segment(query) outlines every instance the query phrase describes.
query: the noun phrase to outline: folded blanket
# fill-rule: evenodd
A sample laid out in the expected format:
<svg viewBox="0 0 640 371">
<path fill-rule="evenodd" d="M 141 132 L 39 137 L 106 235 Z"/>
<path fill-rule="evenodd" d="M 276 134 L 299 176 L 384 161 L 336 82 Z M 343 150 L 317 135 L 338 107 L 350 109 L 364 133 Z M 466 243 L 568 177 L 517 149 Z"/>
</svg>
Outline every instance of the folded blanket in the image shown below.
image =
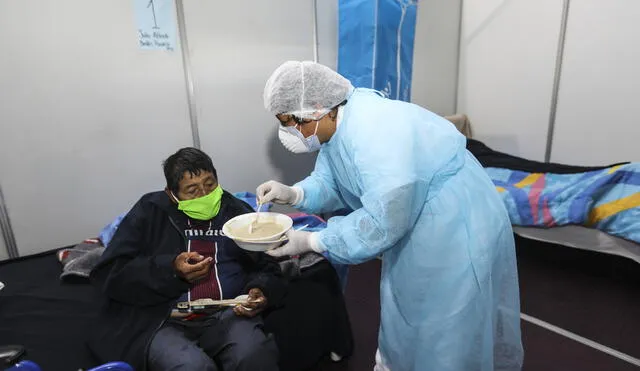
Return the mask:
<svg viewBox="0 0 640 371">
<path fill-rule="evenodd" d="M 69 276 L 75 276 L 88 278 L 91 271 L 98 262 L 105 249 L 100 243 L 99 239 L 88 239 L 70 249 L 64 249 L 57 252 L 58 260 L 63 264 L 63 271 L 60 277 L 62 279 Z"/>
<path fill-rule="evenodd" d="M 467 138 L 471 138 L 473 136 L 471 123 L 467 115 L 463 114 L 454 114 L 456 115 L 445 116 L 445 119 L 453 123 L 456 128 Z"/>
</svg>

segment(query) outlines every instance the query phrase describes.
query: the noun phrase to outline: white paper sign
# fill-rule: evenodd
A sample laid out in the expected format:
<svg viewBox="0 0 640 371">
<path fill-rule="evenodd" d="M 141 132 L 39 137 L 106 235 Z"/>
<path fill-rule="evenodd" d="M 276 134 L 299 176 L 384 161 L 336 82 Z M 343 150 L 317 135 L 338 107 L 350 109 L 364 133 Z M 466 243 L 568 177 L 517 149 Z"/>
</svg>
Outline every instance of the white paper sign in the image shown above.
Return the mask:
<svg viewBox="0 0 640 371">
<path fill-rule="evenodd" d="M 135 4 L 135 12 L 138 29 L 138 33 L 139 45 L 141 49 L 150 50 L 161 50 L 174 51 L 176 43 L 176 31 L 175 12 L 173 0 L 134 0 Z"/>
</svg>

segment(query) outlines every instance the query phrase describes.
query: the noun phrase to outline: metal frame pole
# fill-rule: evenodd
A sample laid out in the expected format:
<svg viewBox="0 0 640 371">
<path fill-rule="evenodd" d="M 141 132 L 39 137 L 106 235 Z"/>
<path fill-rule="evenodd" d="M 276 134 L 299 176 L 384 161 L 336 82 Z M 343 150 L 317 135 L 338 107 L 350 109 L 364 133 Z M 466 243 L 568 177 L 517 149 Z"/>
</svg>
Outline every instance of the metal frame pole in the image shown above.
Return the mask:
<svg viewBox="0 0 640 371">
<path fill-rule="evenodd" d="M 192 132 L 193 146 L 196 148 L 201 148 L 196 104 L 193 78 L 191 69 L 190 58 L 186 28 L 184 10 L 183 0 L 176 0 L 176 7 L 177 19 L 183 64 L 184 75 L 185 79 L 188 105 L 189 110 L 190 122 Z"/>
<path fill-rule="evenodd" d="M 570 4 L 570 0 L 563 0 L 562 18 L 559 38 L 558 41 L 555 70 L 549 118 L 547 136 L 545 155 L 545 162 L 550 162 L 552 149 L 555 126 L 558 99 L 564 54 L 569 11 Z"/>
<path fill-rule="evenodd" d="M 19 257 L 19 252 L 16 245 L 15 236 L 13 232 L 6 205 L 3 193 L 0 186 L 0 230 L 2 233 L 3 239 L 10 259 Z"/>
</svg>

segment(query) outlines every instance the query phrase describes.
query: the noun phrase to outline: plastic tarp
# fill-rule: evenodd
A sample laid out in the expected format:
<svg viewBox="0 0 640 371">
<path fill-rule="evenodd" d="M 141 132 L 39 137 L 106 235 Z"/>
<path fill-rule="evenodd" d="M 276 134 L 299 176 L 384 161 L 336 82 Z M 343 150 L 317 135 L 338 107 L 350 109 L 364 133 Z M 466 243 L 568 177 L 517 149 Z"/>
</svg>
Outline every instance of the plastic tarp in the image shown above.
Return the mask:
<svg viewBox="0 0 640 371">
<path fill-rule="evenodd" d="M 414 41 L 418 0 L 339 0 L 339 29 L 338 72 L 350 80 L 355 87 L 371 88 L 382 92 L 392 99 L 410 101 Z"/>
</svg>

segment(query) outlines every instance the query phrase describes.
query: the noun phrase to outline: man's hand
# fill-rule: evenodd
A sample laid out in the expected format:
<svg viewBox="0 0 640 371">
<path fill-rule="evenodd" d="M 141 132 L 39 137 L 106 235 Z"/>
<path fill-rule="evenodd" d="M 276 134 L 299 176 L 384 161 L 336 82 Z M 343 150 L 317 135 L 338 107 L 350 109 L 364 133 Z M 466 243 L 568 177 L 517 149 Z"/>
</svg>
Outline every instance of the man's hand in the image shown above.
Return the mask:
<svg viewBox="0 0 640 371">
<path fill-rule="evenodd" d="M 210 257 L 205 259 L 203 256 L 195 252 L 184 252 L 179 254 L 174 261 L 174 268 L 178 276 L 184 279 L 190 283 L 197 281 L 204 278 L 208 275 L 210 268 L 210 264 L 213 259 Z"/>
<path fill-rule="evenodd" d="M 251 318 L 256 316 L 265 310 L 268 302 L 266 298 L 261 290 L 257 288 L 254 288 L 249 291 L 249 298 L 246 304 L 238 305 L 233 309 L 236 315 L 241 316 L 247 317 Z"/>
</svg>

